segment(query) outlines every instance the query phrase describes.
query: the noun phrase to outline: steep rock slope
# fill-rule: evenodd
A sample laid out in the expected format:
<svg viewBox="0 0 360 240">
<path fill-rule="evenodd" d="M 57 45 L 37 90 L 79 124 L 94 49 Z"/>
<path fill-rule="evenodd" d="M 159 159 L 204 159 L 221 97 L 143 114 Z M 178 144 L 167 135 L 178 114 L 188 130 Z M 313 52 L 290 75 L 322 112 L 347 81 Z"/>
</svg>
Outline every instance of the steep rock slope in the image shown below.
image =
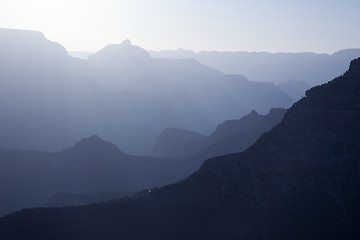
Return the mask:
<svg viewBox="0 0 360 240">
<path fill-rule="evenodd" d="M 24 210 L 0 219 L 0 236 L 4 239 L 22 239 L 26 237 L 35 239 L 116 239 L 120 236 L 127 239 L 285 239 L 360 239 L 360 163 L 360 59 L 352 61 L 348 72 L 328 83 L 312 89 L 288 111 L 280 124 L 264 135 L 251 147 L 244 152 L 211 159 L 206 161 L 198 171 L 183 181 L 162 188 L 140 193 L 131 199 L 127 198 L 114 202 L 74 208 L 65 208 L 55 209 L 49 208 Z"/>
</svg>

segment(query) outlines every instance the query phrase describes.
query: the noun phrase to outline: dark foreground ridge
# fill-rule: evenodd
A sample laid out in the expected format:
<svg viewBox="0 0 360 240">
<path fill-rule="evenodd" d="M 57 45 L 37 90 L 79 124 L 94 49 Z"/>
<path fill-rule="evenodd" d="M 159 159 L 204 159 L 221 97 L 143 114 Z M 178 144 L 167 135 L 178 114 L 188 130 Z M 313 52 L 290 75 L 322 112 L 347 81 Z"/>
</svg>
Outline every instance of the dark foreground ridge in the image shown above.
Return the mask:
<svg viewBox="0 0 360 240">
<path fill-rule="evenodd" d="M 241 153 L 224 156 L 207 160 L 199 170 L 185 180 L 162 188 L 140 193 L 131 198 L 126 198 L 111 202 L 80 207 L 58 208 L 43 208 L 23 210 L 0 219 L 0 239 L 260 239 L 360 239 L 360 59 L 352 61 L 348 72 L 326 84 L 313 88 L 286 113 L 282 122 L 260 138 L 253 146 Z"/>
</svg>

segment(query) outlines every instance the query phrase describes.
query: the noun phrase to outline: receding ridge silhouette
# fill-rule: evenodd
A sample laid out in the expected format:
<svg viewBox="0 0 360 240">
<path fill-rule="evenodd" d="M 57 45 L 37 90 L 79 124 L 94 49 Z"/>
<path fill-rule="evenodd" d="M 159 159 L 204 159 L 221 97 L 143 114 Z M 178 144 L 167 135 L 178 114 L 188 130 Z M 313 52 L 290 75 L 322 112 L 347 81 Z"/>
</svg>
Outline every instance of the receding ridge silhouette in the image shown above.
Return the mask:
<svg viewBox="0 0 360 240">
<path fill-rule="evenodd" d="M 208 158 L 220 155 L 237 152 L 241 152 L 251 145 L 264 133 L 280 122 L 286 111 L 285 109 L 271 109 L 267 115 L 260 115 L 254 110 L 249 114 L 240 119 L 232 120 L 228 120 L 218 125 L 215 130 L 211 134 L 207 136 L 197 133 L 180 129 L 165 129 L 158 137 L 151 155 L 161 157 L 174 157 L 179 158 L 190 157 L 198 159 L 201 161 Z"/>
<path fill-rule="evenodd" d="M 183 181 L 157 189 L 140 193 L 131 198 L 120 199 L 114 202 L 73 208 L 43 208 L 23 210 L 0 219 L 0 236 L 4 239 L 24 238 L 49 239 L 62 238 L 65 233 L 67 239 L 89 238 L 96 239 L 117 239 L 120 235 L 125 238 L 142 239 L 239 239 L 359 239 L 360 209 L 358 204 L 360 200 L 360 171 L 359 167 L 360 151 L 360 58 L 352 61 L 349 70 L 343 75 L 326 84 L 313 88 L 306 92 L 306 96 L 292 106 L 286 113 L 281 123 L 268 132 L 262 135 L 256 143 L 242 153 L 232 154 L 207 160 L 198 171 Z"/>
<path fill-rule="evenodd" d="M 79 141 L 72 147 L 59 152 L 47 152 L 0 149 L 0 187 L 1 191 L 0 200 L 0 216 L 24 208 L 41 206 L 53 196 L 59 193 L 64 193 L 69 201 L 62 201 L 65 206 L 73 200 L 80 205 L 79 197 L 84 197 L 84 204 L 92 200 L 102 199 L 120 196 L 121 193 L 134 192 L 155 186 L 161 186 L 184 178 L 195 170 L 188 167 L 179 160 L 168 158 L 154 158 L 128 155 L 118 149 L 116 145 L 104 140 L 95 134 Z M 98 193 L 103 191 L 115 193 L 106 195 Z M 61 205 L 61 201 L 56 204 Z"/>
<path fill-rule="evenodd" d="M 305 81 L 310 87 L 327 82 L 346 71 L 349 62 L 353 59 L 360 57 L 360 49 L 345 49 L 330 55 L 328 54 L 302 53 L 278 53 L 256 52 L 232 52 L 202 51 L 198 53 L 190 51 L 179 50 L 175 51 L 149 51 L 150 55 L 154 57 L 167 58 L 193 58 L 205 65 L 221 71 L 228 74 L 240 74 L 245 75 L 250 81 L 267 81 L 275 83 L 285 83 L 291 80 L 296 81 Z M 298 94 L 293 96 L 295 100 Z M 291 92 L 286 93 L 291 94 Z"/>
<path fill-rule="evenodd" d="M 243 75 L 225 75 L 220 72 L 201 64 L 193 59 L 179 59 L 151 58 L 148 52 L 129 43 L 122 43 L 117 45 L 109 45 L 88 58 L 88 63 L 92 66 L 108 70 L 112 73 L 114 77 L 99 81 L 102 86 L 108 89 L 130 89 L 134 91 L 157 96 L 171 101 L 179 116 L 184 121 L 184 128 L 204 134 L 208 134 L 216 125 L 228 119 L 238 118 L 254 109 L 260 112 L 268 112 L 271 107 L 289 107 L 293 100 L 278 87 L 271 83 L 255 82 L 248 81 Z"/>
<path fill-rule="evenodd" d="M 79 153 L 89 154 L 106 153 L 106 154 L 117 153 L 125 155 L 124 153 L 120 151 L 116 145 L 104 140 L 97 135 L 93 135 L 87 138 L 83 138 L 78 142 L 75 144 L 76 145 L 68 150 L 73 151 L 75 151 Z"/>
<path fill-rule="evenodd" d="M 330 82 L 326 82 L 344 71 L 350 59 L 360 56 L 360 49 L 347 49 L 331 54 L 299 53 L 193 52 L 185 50 L 158 52 L 147 51 L 126 40 L 119 44 L 108 45 L 85 60 L 70 56 L 60 44 L 47 40 L 41 32 L 6 29 L 0 29 L 0 193 L 0 239 L 118 239 L 249 239 L 360 239 L 360 206 L 360 58 L 352 61 L 348 71 Z M 141 156 L 149 153 L 160 132 L 150 157 Z M 288 110 L 279 107 L 289 107 L 296 99 L 300 99 Z M 306 91 L 310 87 L 320 83 L 326 83 Z M 48 206 L 44 208 L 24 209 L 40 206 Z"/>
<path fill-rule="evenodd" d="M 166 151 L 155 158 L 132 156 L 121 151 L 116 145 L 104 140 L 97 135 L 83 138 L 72 147 L 59 152 L 52 153 L 31 151 L 0 150 L 0 167 L 7 172 L 0 176 L 0 181 L 6 184 L 0 188 L 3 194 L 0 199 L 3 204 L 0 208 L 0 215 L 26 207 L 42 206 L 46 202 L 46 206 L 66 206 L 72 204 L 90 203 L 99 199 L 108 200 L 117 196 L 123 192 L 133 192 L 147 187 L 164 185 L 188 176 L 196 170 L 206 158 L 232 152 L 242 151 L 253 143 L 263 133 L 279 122 L 285 110 L 281 109 L 282 114 L 276 122 L 272 123 L 267 120 L 275 110 L 273 108 L 267 116 L 257 115 L 247 120 L 248 116 L 242 119 L 229 121 L 235 123 L 230 125 L 226 122 L 219 126 L 212 135 L 207 137 L 203 135 L 180 129 L 168 129 L 170 135 L 163 140 L 169 145 L 162 146 L 161 151 Z M 7 184 L 8 179 L 18 179 L 18 185 Z M 229 137 L 239 136 L 232 143 L 228 145 Z M 179 140 L 175 142 L 169 139 L 174 138 L 174 130 Z M 100 191 L 114 192 L 114 194 L 99 194 Z M 33 173 L 40 176 L 36 178 L 30 177 Z M 198 145 L 193 144 L 196 139 L 200 140 Z M 256 123 L 249 126 L 249 122 Z M 269 128 L 262 128 L 267 124 Z M 185 159 L 181 159 L 188 156 L 192 156 Z"/>
<path fill-rule="evenodd" d="M 0 29 L 0 49 L 2 53 L 0 57 L 0 94 L 1 98 L 0 111 L 2 115 L 0 127 L 0 146 L 5 148 L 30 149 L 56 151 L 68 146 L 82 137 L 96 132 L 120 146 L 124 151 L 129 153 L 144 154 L 150 150 L 156 135 L 166 127 L 184 127 L 184 125 L 170 102 L 163 98 L 133 92 L 129 90 L 115 91 L 106 90 L 98 85 L 97 80 L 108 78 L 107 74 L 88 65 L 85 61 L 70 57 L 64 48 L 58 44 L 48 41 L 41 33 L 29 31 Z M 118 133 L 113 133 L 115 128 Z"/>
<path fill-rule="evenodd" d="M 96 132 L 117 145 L 126 153 L 144 155 L 150 151 L 159 132 L 166 128 L 181 128 L 207 134 L 220 122 L 241 117 L 252 109 L 266 113 L 271 107 L 289 107 L 293 100 L 274 84 L 248 81 L 245 77 L 238 75 L 229 76 L 203 65 L 192 59 L 173 60 L 169 59 L 154 59 L 143 49 L 125 41 L 121 44 L 110 45 L 89 57 L 87 61 L 71 57 L 61 45 L 47 40 L 40 32 L 0 29 L 0 49 L 3 53 L 0 57 L 0 85 L 2 121 L 0 125 L 0 146 L 8 148 L 56 151 L 68 146 L 80 138 Z"/>
</svg>

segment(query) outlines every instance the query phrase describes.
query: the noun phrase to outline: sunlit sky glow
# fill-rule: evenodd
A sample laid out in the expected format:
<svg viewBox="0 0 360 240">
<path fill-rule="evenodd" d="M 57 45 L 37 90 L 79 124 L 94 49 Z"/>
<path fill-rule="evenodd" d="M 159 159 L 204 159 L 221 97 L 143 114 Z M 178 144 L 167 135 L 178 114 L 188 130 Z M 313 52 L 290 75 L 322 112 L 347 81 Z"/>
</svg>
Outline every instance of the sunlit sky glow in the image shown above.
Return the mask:
<svg viewBox="0 0 360 240">
<path fill-rule="evenodd" d="M 360 0 L 354 0 L 215 0 L 62 0 L 0 0 L 0 28 L 8 28 L 37 30 L 43 32 L 48 39 L 58 42 L 70 51 L 96 51 L 108 44 L 119 43 L 125 39 L 130 39 L 135 44 L 147 49 L 158 50 L 183 48 L 198 51 L 202 50 L 237 51 L 303 52 L 308 51 L 323 53 L 331 53 L 341 49 L 350 48 L 360 48 Z"/>
</svg>

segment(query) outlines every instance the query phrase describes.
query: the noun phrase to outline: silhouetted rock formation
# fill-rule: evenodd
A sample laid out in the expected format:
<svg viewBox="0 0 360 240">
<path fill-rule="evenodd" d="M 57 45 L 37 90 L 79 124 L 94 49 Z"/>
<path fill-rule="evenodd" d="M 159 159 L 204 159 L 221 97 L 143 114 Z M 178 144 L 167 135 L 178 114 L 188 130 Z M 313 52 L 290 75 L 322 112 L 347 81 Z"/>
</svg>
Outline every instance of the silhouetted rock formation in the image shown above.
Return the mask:
<svg viewBox="0 0 360 240">
<path fill-rule="evenodd" d="M 218 125 L 214 132 L 209 137 L 215 140 L 223 139 L 237 133 L 250 131 L 263 125 L 266 117 L 257 113 L 254 109 L 249 114 L 238 120 L 228 120 Z M 269 114 L 277 112 L 273 109 L 269 111 Z M 284 114 L 286 110 L 282 109 L 283 113 L 282 116 Z M 280 117 L 279 122 L 280 122 L 282 117 Z"/>
<path fill-rule="evenodd" d="M 291 107 L 285 115 L 281 123 L 267 133 L 263 134 L 257 142 L 242 153 L 228 155 L 207 160 L 198 171 L 186 179 L 175 184 L 140 193 L 132 198 L 126 198 L 116 202 L 73 208 L 63 208 L 57 209 L 47 208 L 23 210 L 0 219 L 0 238 L 5 239 L 86 239 L 116 239 L 120 236 L 127 239 L 289 239 L 360 239 L 360 162 L 360 59 L 352 61 L 348 72 L 330 82 L 307 91 L 306 96 Z"/>
<path fill-rule="evenodd" d="M 114 154 L 121 155 L 125 156 L 127 154 L 125 154 L 118 149 L 116 145 L 109 142 L 105 141 L 98 136 L 97 135 L 93 135 L 87 138 L 83 138 L 72 147 L 72 148 L 68 150 L 74 152 L 81 154 L 86 154 L 90 155 L 97 154 L 110 154 L 108 155 Z"/>
<path fill-rule="evenodd" d="M 0 197 L 0 215 L 27 207 L 33 207 L 42 206 L 45 201 L 58 192 L 69 193 L 96 193 L 102 191 L 114 191 L 119 192 L 138 191 L 145 188 L 167 184 L 181 179 L 194 171 L 190 171 L 178 162 L 173 159 L 142 157 L 128 155 L 119 150 L 114 144 L 103 140 L 96 135 L 87 138 L 83 138 L 72 147 L 59 152 L 51 153 L 45 152 L 12 150 L 0 149 L 0 188 L 1 192 Z"/>
<path fill-rule="evenodd" d="M 235 119 L 244 115 L 253 109 L 263 113 L 274 107 L 289 107 L 294 101 L 277 86 L 271 83 L 257 82 L 252 82 L 240 75 L 226 75 L 209 67 L 203 65 L 193 59 L 168 59 L 158 58 L 154 59 L 144 50 L 127 42 L 116 45 L 110 45 L 101 50 L 88 58 L 88 63 L 95 67 L 106 69 L 112 73 L 113 77 L 99 80 L 99 84 L 109 89 L 129 89 L 138 92 L 157 96 L 171 101 L 186 129 L 204 134 L 208 134 L 218 124 L 228 119 Z"/>
<path fill-rule="evenodd" d="M 143 155 L 150 151 L 158 134 L 166 128 L 183 128 L 207 134 L 219 123 L 227 119 L 237 118 L 254 109 L 260 112 L 266 112 L 273 107 L 289 107 L 294 101 L 278 87 L 271 83 L 250 82 L 240 75 L 228 76 L 218 71 L 202 65 L 191 59 L 172 60 L 168 59 L 152 59 L 146 51 L 126 41 L 118 45 L 110 45 L 91 56 L 86 61 L 69 56 L 64 48 L 56 43 L 48 41 L 40 32 L 4 29 L 0 29 L 0 111 L 2 115 L 0 126 L 0 146 L 5 148 L 32 149 L 51 151 L 57 151 L 69 145 L 78 139 L 96 132 L 118 145 L 127 153 Z"/>
<path fill-rule="evenodd" d="M 139 47 L 132 45 L 129 40 L 125 40 L 120 44 L 115 44 L 109 45 L 92 55 L 88 57 L 87 61 L 92 65 L 98 67 L 111 69 L 119 71 L 127 71 L 132 74 L 142 74 L 142 71 L 147 71 L 151 64 L 151 58 L 149 54 L 143 49 Z M 136 77 L 135 75 L 131 77 Z"/>
<path fill-rule="evenodd" d="M 260 115 L 254 110 L 249 114 L 237 120 L 228 120 L 218 125 L 214 132 L 207 136 L 181 129 L 165 129 L 159 136 L 151 154 L 152 156 L 167 157 L 178 157 L 176 158 L 191 157 L 192 161 L 194 158 L 198 159 L 202 162 L 204 159 L 225 154 L 237 152 L 241 152 L 254 143 L 264 132 L 268 131 L 282 120 L 282 118 L 286 111 L 285 109 L 271 109 L 267 115 Z"/>
<path fill-rule="evenodd" d="M 0 210 L 0 215 L 26 207 L 40 206 L 52 195 L 58 192 L 66 192 L 65 196 L 56 195 L 55 201 L 58 206 L 69 204 L 91 203 L 103 198 L 93 194 L 82 195 L 69 193 L 108 191 L 131 191 L 154 186 L 159 186 L 173 182 L 191 174 L 199 167 L 205 158 L 226 153 L 243 150 L 250 145 L 265 131 L 264 127 L 266 123 L 272 127 L 275 123 L 268 122 L 269 116 L 277 112 L 282 112 L 281 117 L 285 111 L 284 109 L 278 110 L 272 109 L 269 115 L 263 116 L 254 113 L 239 120 L 234 120 L 221 124 L 212 136 L 206 137 L 202 135 L 179 129 L 169 129 L 164 132 L 160 151 L 166 151 L 159 155 L 166 157 L 179 157 L 194 155 L 211 143 L 218 142 L 215 146 L 206 148 L 202 153 L 187 159 L 166 159 L 138 157 L 128 155 L 119 150 L 114 144 L 103 140 L 96 135 L 81 139 L 72 147 L 59 152 L 53 153 L 30 151 L 0 150 L 0 167 L 4 173 L 0 177 L 0 189 L 3 194 L 0 198 L 1 203 Z M 228 136 L 236 135 L 244 131 L 249 134 L 241 134 L 240 140 L 232 142 L 228 145 L 221 145 L 222 140 L 226 141 Z M 17 179 L 16 185 L 9 184 L 9 179 Z M 280 117 L 276 123 L 280 122 Z"/>
<path fill-rule="evenodd" d="M 285 83 L 291 80 L 298 81 L 306 81 L 310 87 L 324 83 L 346 71 L 349 61 L 360 56 L 360 49 L 348 49 L 342 50 L 331 55 L 326 54 L 304 53 L 278 53 L 256 52 L 230 52 L 202 51 L 198 53 L 188 51 L 180 50 L 174 51 L 162 51 L 158 52 L 152 51 L 148 51 L 152 57 L 183 59 L 184 58 L 192 58 L 205 65 L 221 71 L 227 74 L 242 74 L 252 81 L 267 81 L 275 83 Z"/>
<path fill-rule="evenodd" d="M 211 144 L 199 152 L 196 156 L 197 159 L 205 159 L 226 154 L 241 152 L 243 151 L 256 142 L 257 139 L 264 133 L 270 130 L 275 126 L 280 123 L 287 109 L 276 108 L 271 109 L 267 115 L 260 115 L 255 111 L 251 112 L 250 114 L 239 120 L 234 120 L 226 121 L 217 128 L 214 133 L 210 135 L 209 139 Z"/>
<path fill-rule="evenodd" d="M 57 151 L 71 144 L 83 136 L 87 136 L 96 132 L 120 146 L 127 152 L 140 154 L 150 151 L 157 134 L 167 127 L 185 127 L 181 120 L 170 102 L 162 98 L 137 93 L 127 90 L 115 92 L 105 90 L 97 85 L 96 78 L 108 77 L 97 69 L 91 67 L 83 60 L 71 58 L 63 47 L 56 43 L 49 41 L 39 32 L 16 30 L 0 29 L 0 110 L 1 114 L 0 131 L 0 146 L 6 148 L 31 149 Z"/>
</svg>

